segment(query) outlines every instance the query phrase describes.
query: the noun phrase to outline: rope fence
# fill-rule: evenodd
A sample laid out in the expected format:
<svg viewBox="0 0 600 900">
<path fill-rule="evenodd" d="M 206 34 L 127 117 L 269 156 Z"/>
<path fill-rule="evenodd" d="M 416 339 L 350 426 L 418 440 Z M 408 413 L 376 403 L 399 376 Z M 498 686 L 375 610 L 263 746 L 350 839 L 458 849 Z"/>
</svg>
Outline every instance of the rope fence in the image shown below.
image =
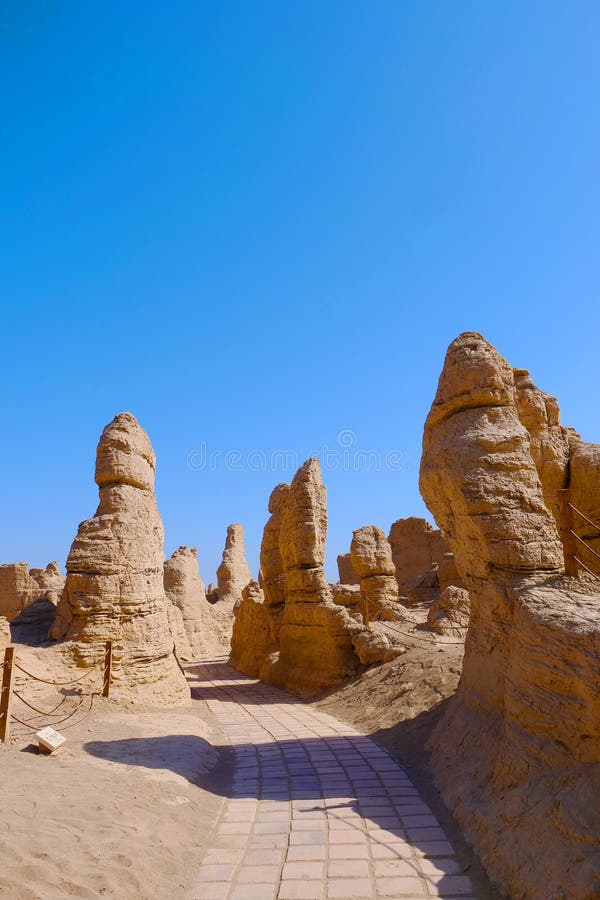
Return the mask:
<svg viewBox="0 0 600 900">
<path fill-rule="evenodd" d="M 560 513 L 561 535 L 564 549 L 565 565 L 565 574 L 574 577 L 578 577 L 580 567 L 597 580 L 600 580 L 600 574 L 588 566 L 578 554 L 578 547 L 580 547 L 600 562 L 600 554 L 582 537 L 575 530 L 575 515 L 584 521 L 600 535 L 600 524 L 594 522 L 580 510 L 571 503 L 569 488 L 557 492 Z"/>
<path fill-rule="evenodd" d="M 16 722 L 33 732 L 39 731 L 46 724 L 61 725 L 63 730 L 73 727 L 86 719 L 92 712 L 96 697 L 100 696 L 109 697 L 110 693 L 113 649 L 113 642 L 107 640 L 102 660 L 90 668 L 81 676 L 67 680 L 52 680 L 33 673 L 23 667 L 16 657 L 14 645 L 5 649 L 2 670 L 2 680 L 0 696 L 0 741 L 6 742 L 10 739 L 11 721 Z M 14 686 L 17 673 L 21 673 L 21 677 L 39 683 L 56 687 L 64 687 L 77 685 L 102 669 L 102 691 L 91 690 L 83 694 L 79 688 L 77 695 L 78 704 L 69 711 L 61 709 L 67 700 L 66 694 L 51 710 L 42 709 L 22 694 L 23 686 L 19 685 L 19 690 Z M 12 707 L 15 700 L 34 713 L 32 717 L 25 719 L 15 713 Z M 74 722 L 70 722 L 85 702 L 89 697 L 89 705 L 84 714 Z M 51 723 L 40 721 L 39 719 L 51 719 Z M 64 721 L 70 724 L 63 725 Z"/>
</svg>

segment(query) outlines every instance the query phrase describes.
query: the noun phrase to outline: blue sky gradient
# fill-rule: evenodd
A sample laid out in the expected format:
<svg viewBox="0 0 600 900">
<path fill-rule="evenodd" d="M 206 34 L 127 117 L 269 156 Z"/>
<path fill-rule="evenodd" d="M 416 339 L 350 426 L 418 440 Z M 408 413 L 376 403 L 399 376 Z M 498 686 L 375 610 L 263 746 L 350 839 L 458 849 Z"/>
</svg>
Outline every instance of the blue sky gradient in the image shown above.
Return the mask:
<svg viewBox="0 0 600 900">
<path fill-rule="evenodd" d="M 203 578 L 213 580 L 228 522 L 243 522 L 250 565 L 255 573 L 270 489 L 294 470 L 269 463 L 274 450 L 289 451 L 298 462 L 325 447 L 338 451 L 337 467 L 324 472 L 329 491 L 328 572 L 335 577 L 335 555 L 348 549 L 353 528 L 425 512 L 417 486 L 421 435 L 448 343 L 463 330 L 480 330 L 514 365 L 529 368 L 539 386 L 559 397 L 563 420 L 589 440 L 600 441 L 597 395 L 600 258 L 599 6 L 592 2 L 355 2 L 208 2 L 71 4 L 36 1 L 9 4 L 2 18 L 0 65 L 3 90 L 1 191 L 2 319 L 1 375 L 3 436 L 0 447 L 2 561 L 64 562 L 78 523 L 95 511 L 94 450 L 102 427 L 120 410 L 131 410 L 148 431 L 158 456 L 157 492 L 169 553 L 181 543 L 197 545 Z M 373 451 L 370 471 L 353 471 L 357 451 Z M 217 463 L 201 467 L 203 448 Z"/>
</svg>

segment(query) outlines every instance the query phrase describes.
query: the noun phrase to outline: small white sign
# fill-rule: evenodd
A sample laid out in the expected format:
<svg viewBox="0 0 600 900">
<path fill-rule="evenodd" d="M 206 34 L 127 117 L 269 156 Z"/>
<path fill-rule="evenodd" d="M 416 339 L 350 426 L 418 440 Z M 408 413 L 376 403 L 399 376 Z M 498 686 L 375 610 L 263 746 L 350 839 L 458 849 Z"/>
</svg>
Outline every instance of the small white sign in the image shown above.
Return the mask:
<svg viewBox="0 0 600 900">
<path fill-rule="evenodd" d="M 47 726 L 36 733 L 36 735 L 40 748 L 47 753 L 52 753 L 60 747 L 66 742 L 66 738 L 51 727 Z"/>
</svg>

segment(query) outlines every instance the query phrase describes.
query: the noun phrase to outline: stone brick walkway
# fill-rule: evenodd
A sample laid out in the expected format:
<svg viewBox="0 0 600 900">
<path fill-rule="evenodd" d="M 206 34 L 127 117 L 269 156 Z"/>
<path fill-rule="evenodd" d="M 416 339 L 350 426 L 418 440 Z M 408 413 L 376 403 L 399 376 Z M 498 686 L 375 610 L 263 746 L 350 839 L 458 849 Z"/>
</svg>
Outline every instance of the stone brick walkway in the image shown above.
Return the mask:
<svg viewBox="0 0 600 900">
<path fill-rule="evenodd" d="M 233 748 L 235 763 L 234 785 L 188 895 L 191 900 L 363 900 L 377 898 L 474 897 L 470 879 L 463 874 L 443 830 L 403 770 L 386 752 L 359 732 L 284 691 L 243 676 L 220 661 L 187 668 L 194 698 L 204 698 Z"/>
</svg>

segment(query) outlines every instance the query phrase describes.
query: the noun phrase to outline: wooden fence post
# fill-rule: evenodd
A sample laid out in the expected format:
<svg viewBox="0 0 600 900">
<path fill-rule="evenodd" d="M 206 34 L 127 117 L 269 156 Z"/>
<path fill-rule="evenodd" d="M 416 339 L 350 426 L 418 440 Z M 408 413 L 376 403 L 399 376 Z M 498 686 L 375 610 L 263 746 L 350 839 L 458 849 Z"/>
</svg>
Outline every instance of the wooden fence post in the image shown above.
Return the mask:
<svg viewBox="0 0 600 900">
<path fill-rule="evenodd" d="M 107 641 L 105 647 L 103 688 L 102 695 L 107 698 L 108 698 L 110 694 L 111 672 L 112 668 L 112 641 Z"/>
<path fill-rule="evenodd" d="M 573 510 L 570 503 L 570 493 L 568 489 L 564 489 L 557 492 L 560 515 L 560 524 L 561 538 L 563 543 L 565 572 L 568 576 L 578 577 L 578 565 L 575 558 L 576 548 L 576 540 L 573 534 L 574 524 Z"/>
<path fill-rule="evenodd" d="M 10 736 L 10 722 L 12 699 L 13 685 L 15 669 L 13 664 L 15 648 L 11 646 L 5 649 L 4 658 L 2 684 L 0 696 L 0 741 L 7 742 Z"/>
</svg>

